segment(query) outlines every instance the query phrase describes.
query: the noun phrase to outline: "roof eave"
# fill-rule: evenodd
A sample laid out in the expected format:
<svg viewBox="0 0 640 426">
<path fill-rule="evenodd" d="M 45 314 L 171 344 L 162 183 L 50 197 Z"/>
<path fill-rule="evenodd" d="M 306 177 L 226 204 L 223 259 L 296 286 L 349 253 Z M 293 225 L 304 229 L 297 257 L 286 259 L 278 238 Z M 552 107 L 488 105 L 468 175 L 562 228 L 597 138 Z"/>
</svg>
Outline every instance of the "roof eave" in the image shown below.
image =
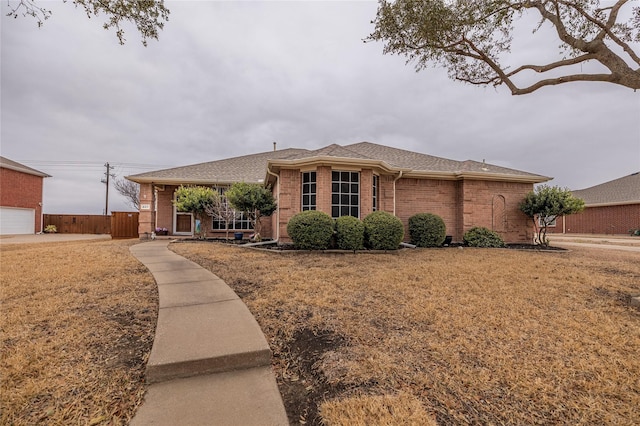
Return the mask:
<svg viewBox="0 0 640 426">
<path fill-rule="evenodd" d="M 268 169 L 272 171 L 284 168 L 296 168 L 315 165 L 362 167 L 375 167 L 390 173 L 398 173 L 401 171 L 410 171 L 410 169 L 401 168 L 390 165 L 384 161 L 380 160 L 360 158 L 339 157 L 327 156 L 317 156 L 299 159 L 287 160 L 268 160 Z"/>
<path fill-rule="evenodd" d="M 149 184 L 172 185 L 232 185 L 238 181 L 210 180 L 212 179 L 196 179 L 174 178 L 152 177 L 143 177 L 127 176 L 124 178 L 139 184 Z M 249 180 L 243 180 L 243 182 L 254 183 L 264 183 L 260 181 L 253 182 Z"/>
<path fill-rule="evenodd" d="M 511 182 L 532 183 L 532 184 L 546 182 L 552 179 L 551 177 L 532 175 L 514 175 L 498 173 L 482 172 L 458 172 L 422 171 L 414 170 L 402 175 L 404 177 L 426 178 L 448 180 L 462 180 L 467 179 Z"/>
<path fill-rule="evenodd" d="M 630 201 L 611 202 L 601 203 L 586 203 L 585 201 L 585 207 L 607 207 L 618 206 L 631 205 L 640 204 L 640 200 L 632 200 Z"/>
<path fill-rule="evenodd" d="M 20 172 L 31 175 L 45 178 L 49 177 L 53 177 L 52 176 L 34 169 L 29 169 L 15 166 L 8 164 L 1 164 L 0 167 Z"/>
</svg>

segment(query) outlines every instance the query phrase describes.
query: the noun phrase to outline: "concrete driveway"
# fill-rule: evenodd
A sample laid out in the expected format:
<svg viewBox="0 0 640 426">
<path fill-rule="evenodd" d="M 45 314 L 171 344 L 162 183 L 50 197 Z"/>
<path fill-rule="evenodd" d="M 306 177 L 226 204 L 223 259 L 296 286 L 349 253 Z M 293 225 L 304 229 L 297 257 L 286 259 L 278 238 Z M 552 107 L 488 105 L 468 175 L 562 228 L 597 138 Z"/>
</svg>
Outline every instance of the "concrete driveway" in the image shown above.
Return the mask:
<svg viewBox="0 0 640 426">
<path fill-rule="evenodd" d="M 547 237 L 552 245 L 563 247 L 583 247 L 625 251 L 636 252 L 640 253 L 640 237 L 635 236 L 609 235 L 555 234 L 547 234 Z"/>
<path fill-rule="evenodd" d="M 110 240 L 112 235 L 106 234 L 57 234 L 38 234 L 16 235 L 0 235 L 0 245 L 13 244 L 21 244 L 42 243 L 71 241 L 90 240 Z"/>
</svg>

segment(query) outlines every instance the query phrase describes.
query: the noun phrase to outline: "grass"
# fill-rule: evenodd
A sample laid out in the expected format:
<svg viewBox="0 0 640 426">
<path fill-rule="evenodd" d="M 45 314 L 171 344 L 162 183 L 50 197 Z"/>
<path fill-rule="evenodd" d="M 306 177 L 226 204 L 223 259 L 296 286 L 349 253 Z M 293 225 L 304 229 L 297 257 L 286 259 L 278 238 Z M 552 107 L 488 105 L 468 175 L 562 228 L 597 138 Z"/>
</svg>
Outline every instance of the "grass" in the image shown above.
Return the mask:
<svg viewBox="0 0 640 426">
<path fill-rule="evenodd" d="M 2 315 L 0 321 L 1 357 L 0 364 L 0 402 L 1 410 L 0 423 L 6 425 L 31 425 L 36 424 L 59 425 L 79 424 L 88 425 L 127 425 L 144 395 L 144 369 L 151 347 L 157 315 L 157 291 L 152 276 L 128 251 L 132 241 L 107 241 L 0 245 Z"/>
<path fill-rule="evenodd" d="M 273 349 L 276 374 L 291 423 L 336 425 L 407 424 L 640 424 L 640 311 L 629 304 L 631 296 L 640 294 L 640 264 L 635 253 L 578 248 L 570 252 L 544 253 L 494 249 L 446 249 L 408 250 L 393 254 L 295 254 L 247 250 L 220 244 L 172 244 L 171 249 L 197 262 L 221 277 L 240 295 L 256 317 Z"/>
</svg>

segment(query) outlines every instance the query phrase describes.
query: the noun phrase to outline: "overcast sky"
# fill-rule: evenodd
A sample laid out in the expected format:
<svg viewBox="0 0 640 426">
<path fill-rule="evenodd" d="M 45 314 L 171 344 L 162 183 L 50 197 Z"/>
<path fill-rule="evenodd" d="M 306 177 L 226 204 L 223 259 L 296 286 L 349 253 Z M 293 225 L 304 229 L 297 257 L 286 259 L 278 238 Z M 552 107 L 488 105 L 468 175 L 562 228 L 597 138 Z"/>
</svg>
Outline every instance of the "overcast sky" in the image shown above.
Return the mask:
<svg viewBox="0 0 640 426">
<path fill-rule="evenodd" d="M 126 27 L 127 44 L 120 46 L 114 33 L 101 28 L 104 19 L 89 18 L 70 3 L 43 2 L 54 14 L 39 30 L 33 18 L 8 19 L 6 1 L 1 1 L 1 155 L 53 175 L 45 180 L 44 213 L 101 214 L 105 207 L 104 163 L 109 162 L 119 176 L 272 150 L 274 140 L 280 149 L 291 147 L 317 149 L 332 143 L 345 144 L 367 141 L 456 160 L 477 160 L 553 177 L 552 185 L 581 189 L 640 171 L 640 92 L 605 83 L 575 83 L 543 89 L 529 95 L 512 97 L 505 88 L 477 87 L 449 80 L 444 69 L 430 69 L 417 73 L 402 57 L 382 55 L 383 44 L 362 42 L 372 32 L 377 2 L 166 2 L 172 13 L 158 40 L 143 48 L 136 30 Z M 514 64 L 521 57 L 550 57 L 539 48 L 546 44 L 552 51 L 559 43 L 543 31 L 531 39 L 529 25 L 514 49 Z M 110 192 L 109 211 L 131 210 L 113 188 Z"/>
</svg>

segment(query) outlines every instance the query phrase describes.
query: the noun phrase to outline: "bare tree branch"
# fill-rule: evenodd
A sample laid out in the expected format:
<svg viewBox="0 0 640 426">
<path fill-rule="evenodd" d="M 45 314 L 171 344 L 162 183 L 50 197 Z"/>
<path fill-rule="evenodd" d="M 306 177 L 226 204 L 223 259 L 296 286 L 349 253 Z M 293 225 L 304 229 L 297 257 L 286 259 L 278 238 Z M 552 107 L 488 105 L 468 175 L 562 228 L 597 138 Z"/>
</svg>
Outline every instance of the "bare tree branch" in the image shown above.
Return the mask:
<svg viewBox="0 0 640 426">
<path fill-rule="evenodd" d="M 381 0 L 375 21 L 375 30 L 367 40 L 385 41 L 384 53 L 404 54 L 409 62 L 415 62 L 418 71 L 432 64 L 447 67 L 450 78 L 476 85 L 506 85 L 514 95 L 529 93 L 543 87 L 578 81 L 606 82 L 640 90 L 640 68 L 632 68 L 633 63 L 640 65 L 640 56 L 634 50 L 631 40 L 640 41 L 640 8 L 633 8 L 633 15 L 627 22 L 619 23 L 622 8 L 630 4 L 629 0 L 617 0 L 611 7 L 599 8 L 598 1 L 542 0 L 523 0 L 519 1 L 501 0 L 456 1 L 428 0 Z M 546 64 L 525 63 L 515 64 L 513 71 L 501 65 L 502 60 L 510 53 L 514 23 L 527 10 L 535 10 L 542 18 L 534 32 L 544 23 L 552 24 L 560 43 L 559 55 L 566 47 L 570 55 Z M 609 73 L 589 73 L 575 67 L 588 61 L 596 61 L 608 69 Z M 527 70 L 540 74 L 539 81 L 523 88 L 514 78 L 524 75 Z M 546 78 L 548 72 L 566 68 L 566 76 Z"/>
<path fill-rule="evenodd" d="M 140 204 L 140 188 L 139 184 L 129 180 L 122 178 L 117 178 L 113 180 L 113 185 L 116 190 L 120 194 L 126 199 L 128 204 L 137 210 L 139 210 Z"/>
</svg>

